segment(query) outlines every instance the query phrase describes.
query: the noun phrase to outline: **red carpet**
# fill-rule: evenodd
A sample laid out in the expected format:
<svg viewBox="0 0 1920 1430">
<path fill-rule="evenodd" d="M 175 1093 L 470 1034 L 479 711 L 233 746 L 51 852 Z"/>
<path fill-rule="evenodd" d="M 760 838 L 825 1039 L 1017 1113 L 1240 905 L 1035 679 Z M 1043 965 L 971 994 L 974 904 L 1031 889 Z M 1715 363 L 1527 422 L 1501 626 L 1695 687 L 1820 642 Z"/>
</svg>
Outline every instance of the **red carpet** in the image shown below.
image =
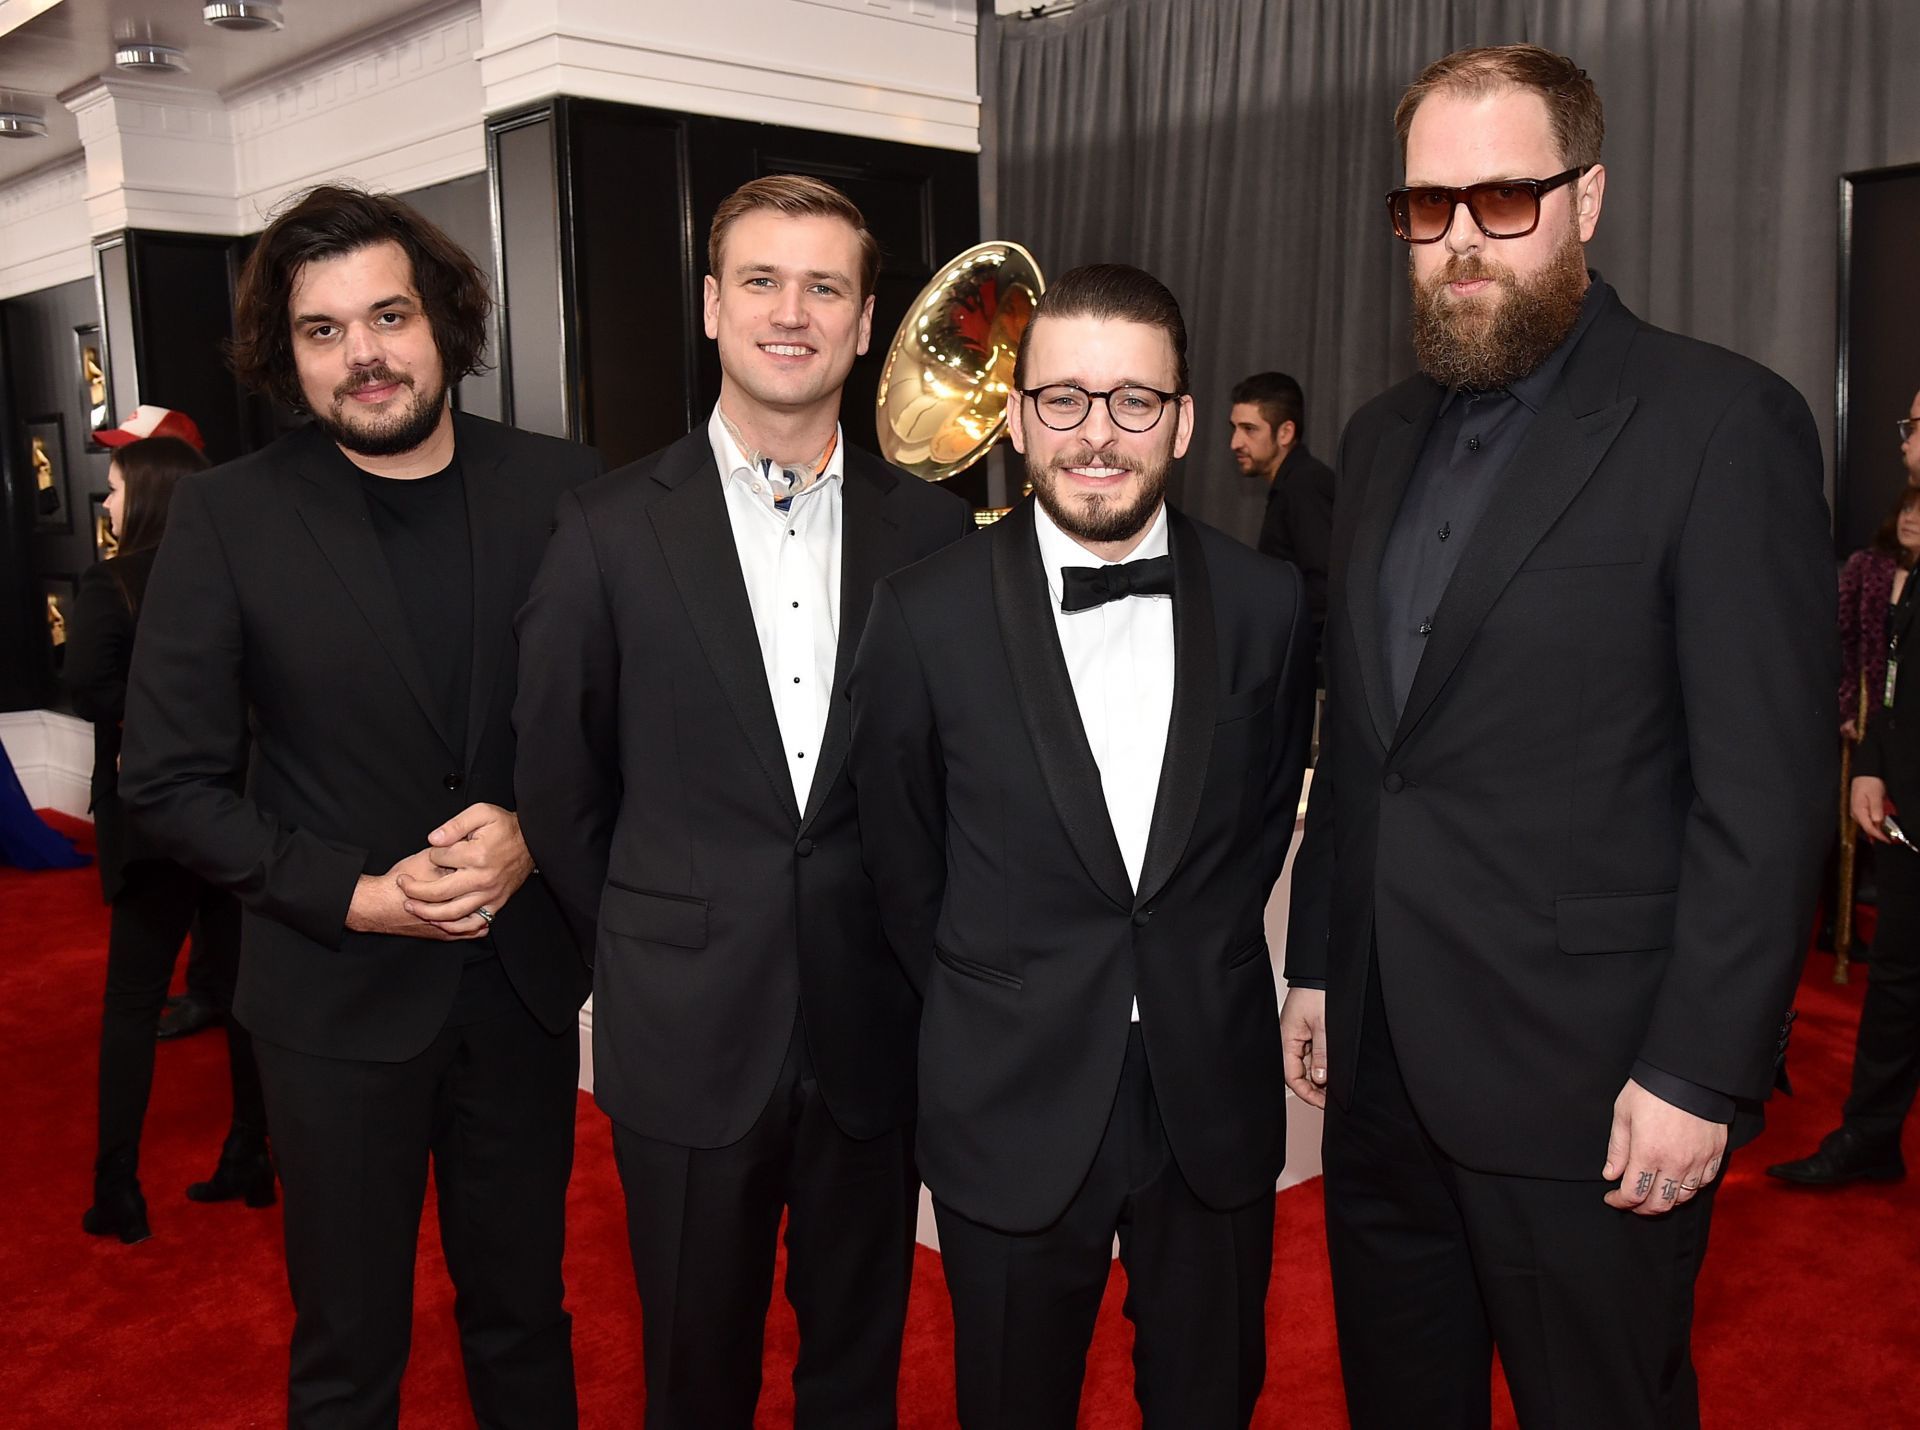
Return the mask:
<svg viewBox="0 0 1920 1430">
<path fill-rule="evenodd" d="M 106 923 L 92 869 L 50 875 L 0 871 L 0 1123 L 8 1148 L 0 1245 L 0 1426 L 233 1427 L 283 1424 L 282 1375 L 291 1316 L 279 1255 L 279 1213 L 186 1203 L 181 1189 L 209 1172 L 225 1127 L 224 1049 L 217 1034 L 161 1045 L 141 1169 L 155 1236 L 136 1248 L 83 1236 L 77 1222 L 90 1194 L 95 1045 Z M 1883 1427 L 1920 1424 L 1920 1181 L 1827 1194 L 1794 1193 L 1761 1175 L 1765 1163 L 1809 1151 L 1838 1115 L 1865 974 L 1836 989 L 1829 959 L 1815 955 L 1800 995 L 1792 1068 L 1800 1097 L 1774 1103 L 1773 1127 L 1734 1162 L 1716 1214 L 1713 1251 L 1699 1289 L 1696 1345 L 1707 1425 L 1725 1427 Z M 638 1323 L 606 1120 L 582 1098 L 567 1270 L 584 1423 L 591 1428 L 636 1425 L 642 1399 Z M 1256 1424 L 1300 1430 L 1344 1425 L 1317 1182 L 1279 1198 L 1267 1386 Z M 450 1300 L 430 1204 L 421 1242 L 415 1350 L 405 1386 L 403 1422 L 409 1427 L 468 1427 Z M 937 1256 L 922 1250 L 915 1281 L 902 1377 L 903 1425 L 930 1429 L 952 1424 L 951 1330 Z M 1091 1357 L 1082 1426 L 1136 1427 L 1117 1271 Z M 782 1301 L 770 1317 L 761 1425 L 789 1424 L 794 1320 Z M 1907 1156 L 1920 1167 L 1920 1127 L 1909 1125 Z"/>
</svg>

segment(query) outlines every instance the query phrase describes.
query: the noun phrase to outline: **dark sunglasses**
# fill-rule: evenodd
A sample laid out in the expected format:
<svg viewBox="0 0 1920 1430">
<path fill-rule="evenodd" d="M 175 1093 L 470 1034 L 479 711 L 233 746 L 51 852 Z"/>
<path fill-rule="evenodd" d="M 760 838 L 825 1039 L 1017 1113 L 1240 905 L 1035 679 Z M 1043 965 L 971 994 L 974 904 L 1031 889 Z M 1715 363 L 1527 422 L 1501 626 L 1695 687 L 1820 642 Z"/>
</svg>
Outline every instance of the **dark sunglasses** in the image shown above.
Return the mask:
<svg viewBox="0 0 1920 1430">
<path fill-rule="evenodd" d="M 1506 179 L 1457 188 L 1430 186 L 1395 189 L 1385 196 L 1395 236 L 1411 244 L 1433 243 L 1443 238 L 1451 226 L 1455 208 L 1464 203 L 1472 220 L 1487 237 L 1497 239 L 1521 238 L 1533 232 L 1538 224 L 1542 196 L 1581 177 L 1592 165 L 1580 165 L 1546 179 Z"/>
</svg>

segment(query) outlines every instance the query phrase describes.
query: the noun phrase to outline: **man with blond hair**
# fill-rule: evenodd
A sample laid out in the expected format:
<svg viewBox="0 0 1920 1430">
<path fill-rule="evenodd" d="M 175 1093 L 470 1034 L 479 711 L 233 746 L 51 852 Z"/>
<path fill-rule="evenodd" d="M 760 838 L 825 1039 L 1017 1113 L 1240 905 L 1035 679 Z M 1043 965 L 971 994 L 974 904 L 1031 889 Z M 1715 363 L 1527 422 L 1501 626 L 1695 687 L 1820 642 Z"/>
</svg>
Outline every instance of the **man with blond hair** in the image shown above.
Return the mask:
<svg viewBox="0 0 1920 1430">
<path fill-rule="evenodd" d="M 1833 780 L 1834 588 L 1818 441 L 1805 401 L 1781 379 L 1748 359 L 1644 325 L 1584 260 L 1605 196 L 1600 97 L 1575 62 L 1529 45 L 1461 51 L 1429 66 L 1399 104 L 1406 184 L 1387 196 L 1393 233 L 1409 245 L 1417 374 L 1360 409 L 1341 445 L 1327 636 L 1329 706 L 1294 889 L 1283 1022 L 1290 1086 L 1324 1106 L 1328 1231 L 1345 1386 L 1355 1427 L 1485 1427 L 1496 1346 L 1522 1425 L 1674 1427 L 1699 1423 L 1688 1333 L 1714 1196 L 1727 1154 L 1759 1126 L 1804 948 Z"/>
<path fill-rule="evenodd" d="M 715 1430 L 752 1426 L 781 1215 L 786 1212 L 787 1288 L 802 1339 L 793 1390 L 797 1426 L 891 1427 L 915 1233 L 918 1179 L 913 1160 L 914 1049 L 920 1002 L 882 934 L 845 769 L 849 732 L 845 682 L 875 581 L 970 530 L 965 504 L 846 444 L 838 420 L 843 383 L 869 340 L 880 252 L 857 207 L 835 188 L 808 177 L 755 179 L 722 202 L 712 221 L 704 320 L 723 372 L 711 417 L 682 441 L 586 486 L 561 504 L 556 533 L 521 618 L 521 816 L 541 868 L 595 953 L 595 1097 L 611 1118 L 643 1316 L 647 1426 Z"/>
</svg>

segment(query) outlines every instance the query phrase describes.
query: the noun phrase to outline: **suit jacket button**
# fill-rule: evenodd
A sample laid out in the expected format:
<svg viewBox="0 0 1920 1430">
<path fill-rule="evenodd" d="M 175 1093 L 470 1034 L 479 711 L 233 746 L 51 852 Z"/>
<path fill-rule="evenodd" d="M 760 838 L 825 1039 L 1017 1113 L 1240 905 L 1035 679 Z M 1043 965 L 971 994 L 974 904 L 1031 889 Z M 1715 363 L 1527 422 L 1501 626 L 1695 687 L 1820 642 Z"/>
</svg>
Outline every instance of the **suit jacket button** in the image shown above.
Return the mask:
<svg viewBox="0 0 1920 1430">
<path fill-rule="evenodd" d="M 449 791 L 458 791 L 464 782 L 462 774 L 456 772 L 450 772 L 443 777 L 443 787 Z"/>
<path fill-rule="evenodd" d="M 796 843 L 795 850 L 796 854 L 801 857 L 808 857 L 814 850 L 814 842 L 809 838 L 802 838 Z"/>
<path fill-rule="evenodd" d="M 1153 912 L 1149 909 L 1143 909 L 1135 912 L 1132 916 L 1132 922 L 1137 927 L 1145 927 L 1148 923 Z"/>
<path fill-rule="evenodd" d="M 1383 789 L 1390 794 L 1398 793 L 1403 789 L 1405 782 L 1403 777 L 1398 771 L 1387 773 L 1383 780 Z"/>
</svg>

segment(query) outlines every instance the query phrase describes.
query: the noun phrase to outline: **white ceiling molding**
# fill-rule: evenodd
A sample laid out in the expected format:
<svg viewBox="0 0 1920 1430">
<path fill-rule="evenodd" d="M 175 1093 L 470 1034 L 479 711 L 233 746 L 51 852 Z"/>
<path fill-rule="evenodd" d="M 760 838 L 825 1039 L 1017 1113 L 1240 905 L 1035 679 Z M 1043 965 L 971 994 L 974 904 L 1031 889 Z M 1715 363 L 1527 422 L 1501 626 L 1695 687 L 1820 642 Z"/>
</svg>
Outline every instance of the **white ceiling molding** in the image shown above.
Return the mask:
<svg viewBox="0 0 1920 1430">
<path fill-rule="evenodd" d="M 790 0 L 652 0 L 641 6 L 622 0 L 488 0 L 483 8 L 485 43 L 479 54 L 487 112 L 500 113 L 563 94 L 975 152 L 980 144 L 974 29 L 958 23 L 924 23 L 939 16 L 915 13 L 929 4 L 952 21 L 956 0 L 885 0 L 883 7 Z"/>
<path fill-rule="evenodd" d="M 0 289 L 0 300 L 91 276 L 91 250 L 85 202 L 86 172 L 84 158 L 73 157 L 0 188 Z"/>
<path fill-rule="evenodd" d="M 256 231 L 280 201 L 328 177 L 346 177 L 375 189 L 404 191 L 484 171 L 486 162 L 481 79 L 474 57 L 481 40 L 480 7 L 469 3 L 398 28 L 234 97 L 231 105 L 242 231 Z"/>
</svg>

